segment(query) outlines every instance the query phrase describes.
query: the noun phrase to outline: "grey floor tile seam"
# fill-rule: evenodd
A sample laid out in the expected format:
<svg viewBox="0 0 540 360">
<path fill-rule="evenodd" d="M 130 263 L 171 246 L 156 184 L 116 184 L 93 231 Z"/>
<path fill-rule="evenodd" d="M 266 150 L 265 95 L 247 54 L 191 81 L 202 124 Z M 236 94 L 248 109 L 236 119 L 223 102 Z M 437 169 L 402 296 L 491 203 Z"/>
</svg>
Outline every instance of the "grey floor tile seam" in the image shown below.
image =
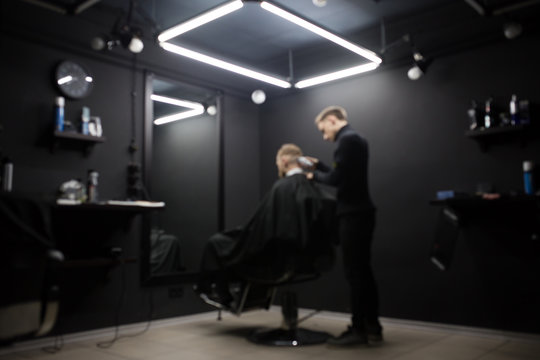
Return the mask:
<svg viewBox="0 0 540 360">
<path fill-rule="evenodd" d="M 497 352 L 502 348 L 511 342 L 510 340 L 506 340 L 502 342 L 502 343 L 487 351 L 483 354 L 472 360 L 478 360 L 486 357 L 489 356 L 489 355 Z"/>
<path fill-rule="evenodd" d="M 405 355 L 413 353 L 421 349 L 431 346 L 448 338 L 452 336 L 453 335 L 446 335 L 435 340 L 418 346 L 409 350 L 404 351 L 394 355 L 394 356 L 389 357 L 388 360 L 397 359 Z M 384 346 L 384 344 L 381 345 Z"/>
</svg>

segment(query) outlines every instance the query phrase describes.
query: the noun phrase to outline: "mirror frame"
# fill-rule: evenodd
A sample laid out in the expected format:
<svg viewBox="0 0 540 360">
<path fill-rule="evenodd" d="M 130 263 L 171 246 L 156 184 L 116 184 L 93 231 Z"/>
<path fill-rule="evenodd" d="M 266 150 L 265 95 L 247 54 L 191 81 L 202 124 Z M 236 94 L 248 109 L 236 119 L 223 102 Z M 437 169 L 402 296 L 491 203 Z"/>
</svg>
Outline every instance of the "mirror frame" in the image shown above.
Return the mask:
<svg viewBox="0 0 540 360">
<path fill-rule="evenodd" d="M 152 275 L 150 267 L 150 243 L 151 221 L 151 214 L 143 214 L 141 244 L 140 243 L 141 275 L 141 284 L 144 286 L 165 286 L 176 285 L 195 282 L 198 277 L 198 272 L 185 272 L 174 274 L 156 275 Z M 162 75 L 157 75 L 153 72 L 145 71 L 144 76 L 144 112 L 142 182 L 151 190 L 150 176 L 152 172 L 153 136 L 153 103 L 150 97 L 153 92 L 153 81 L 155 77 L 166 79 L 179 83 L 185 83 L 192 86 L 199 87 L 206 87 L 197 84 L 193 84 L 178 80 L 170 76 Z M 218 209 L 217 213 L 218 219 L 217 218 L 218 232 L 224 229 L 224 137 L 223 114 L 223 93 L 218 90 L 213 90 L 216 94 L 216 105 L 217 111 L 216 118 L 218 137 L 218 176 L 217 203 Z"/>
</svg>

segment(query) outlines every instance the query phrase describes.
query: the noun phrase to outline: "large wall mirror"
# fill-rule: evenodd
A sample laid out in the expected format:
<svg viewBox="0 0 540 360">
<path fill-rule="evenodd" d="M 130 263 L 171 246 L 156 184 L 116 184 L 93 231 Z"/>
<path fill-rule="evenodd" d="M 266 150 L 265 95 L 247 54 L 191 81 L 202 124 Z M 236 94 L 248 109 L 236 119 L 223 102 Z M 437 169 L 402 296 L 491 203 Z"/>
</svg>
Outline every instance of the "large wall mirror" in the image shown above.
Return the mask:
<svg viewBox="0 0 540 360">
<path fill-rule="evenodd" d="M 154 201 L 162 201 L 166 203 L 165 209 L 153 212 L 145 217 L 142 244 L 142 276 L 144 285 L 157 285 L 176 284 L 193 281 L 199 269 L 203 249 L 207 239 L 221 228 L 222 210 L 221 110 L 221 97 L 217 91 L 176 81 L 147 73 L 145 91 L 145 140 L 144 179 L 149 197 Z"/>
</svg>

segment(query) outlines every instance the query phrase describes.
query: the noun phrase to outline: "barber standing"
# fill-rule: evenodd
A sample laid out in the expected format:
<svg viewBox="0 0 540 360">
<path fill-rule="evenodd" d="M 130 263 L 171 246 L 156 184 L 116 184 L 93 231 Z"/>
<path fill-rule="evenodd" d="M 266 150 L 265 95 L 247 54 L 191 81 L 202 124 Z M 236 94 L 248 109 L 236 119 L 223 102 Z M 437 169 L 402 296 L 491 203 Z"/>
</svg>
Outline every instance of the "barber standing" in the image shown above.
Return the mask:
<svg viewBox="0 0 540 360">
<path fill-rule="evenodd" d="M 382 328 L 378 319 L 378 293 L 371 266 L 371 246 L 373 233 L 375 225 L 375 207 L 371 199 L 368 188 L 368 145 L 365 139 L 352 129 L 348 123 L 346 110 L 338 106 L 331 106 L 326 108 L 316 117 L 315 124 L 323 135 L 323 140 L 336 142 L 333 167 L 329 167 L 315 158 L 310 158 L 314 163 L 314 171 L 307 176 L 318 182 L 337 187 L 337 211 L 340 243 L 342 247 L 345 275 L 350 287 L 352 323 L 344 333 L 337 337 L 329 339 L 328 343 L 341 346 L 364 344 L 382 341 Z"/>
</svg>

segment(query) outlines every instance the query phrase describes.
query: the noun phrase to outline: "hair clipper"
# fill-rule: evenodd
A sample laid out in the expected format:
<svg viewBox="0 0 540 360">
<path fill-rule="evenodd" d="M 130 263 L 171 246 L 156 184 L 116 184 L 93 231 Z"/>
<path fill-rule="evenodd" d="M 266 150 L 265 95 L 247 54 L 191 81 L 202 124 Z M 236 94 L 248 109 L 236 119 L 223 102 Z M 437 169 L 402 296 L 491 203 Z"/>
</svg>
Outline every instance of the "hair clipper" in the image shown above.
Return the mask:
<svg viewBox="0 0 540 360">
<path fill-rule="evenodd" d="M 312 170 L 314 167 L 314 165 L 312 161 L 303 156 L 299 157 L 296 160 L 300 167 L 305 170 Z"/>
</svg>

